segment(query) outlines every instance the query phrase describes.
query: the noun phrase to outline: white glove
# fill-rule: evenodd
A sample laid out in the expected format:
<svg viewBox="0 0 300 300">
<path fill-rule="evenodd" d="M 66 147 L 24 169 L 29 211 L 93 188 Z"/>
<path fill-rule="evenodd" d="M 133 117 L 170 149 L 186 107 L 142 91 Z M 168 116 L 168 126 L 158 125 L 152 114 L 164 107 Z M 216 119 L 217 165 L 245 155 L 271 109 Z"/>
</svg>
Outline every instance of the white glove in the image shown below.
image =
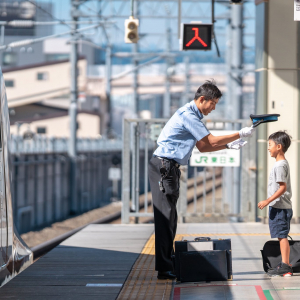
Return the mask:
<svg viewBox="0 0 300 300">
<path fill-rule="evenodd" d="M 252 125 L 251 127 L 246 127 L 242 128 L 239 132 L 240 138 L 249 137 L 251 137 L 256 128 L 255 129 Z"/>
<path fill-rule="evenodd" d="M 243 141 L 242 139 L 237 139 L 239 140 L 235 140 L 235 141 L 228 144 L 227 145 L 228 148 L 231 149 L 238 150 L 247 144 L 247 141 Z"/>
</svg>

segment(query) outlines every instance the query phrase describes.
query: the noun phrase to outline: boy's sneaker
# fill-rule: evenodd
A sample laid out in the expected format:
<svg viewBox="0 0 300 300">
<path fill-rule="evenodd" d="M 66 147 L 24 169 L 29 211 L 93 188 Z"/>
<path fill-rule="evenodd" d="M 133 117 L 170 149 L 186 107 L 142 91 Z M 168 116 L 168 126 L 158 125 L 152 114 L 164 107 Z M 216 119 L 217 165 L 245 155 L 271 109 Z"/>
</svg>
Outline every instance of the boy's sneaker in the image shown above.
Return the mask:
<svg viewBox="0 0 300 300">
<path fill-rule="evenodd" d="M 273 267 L 271 267 L 267 262 L 266 264 L 268 268 L 266 272 L 267 273 L 272 270 L 276 269 L 280 264 L 281 266 L 281 261 L 277 266 Z"/>
<path fill-rule="evenodd" d="M 276 267 L 276 268 L 268 270 L 267 274 L 271 277 L 288 277 L 293 275 L 293 272 L 292 267 L 282 262 Z"/>
</svg>

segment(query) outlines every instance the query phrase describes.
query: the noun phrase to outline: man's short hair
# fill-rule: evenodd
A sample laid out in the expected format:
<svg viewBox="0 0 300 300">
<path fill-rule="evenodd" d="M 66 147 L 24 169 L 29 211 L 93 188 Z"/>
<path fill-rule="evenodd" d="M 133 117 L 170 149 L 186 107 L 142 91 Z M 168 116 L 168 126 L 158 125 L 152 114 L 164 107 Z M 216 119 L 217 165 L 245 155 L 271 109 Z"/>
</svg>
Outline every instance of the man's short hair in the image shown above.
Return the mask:
<svg viewBox="0 0 300 300">
<path fill-rule="evenodd" d="M 269 136 L 268 140 L 273 140 L 276 145 L 281 144 L 284 153 L 287 151 L 290 146 L 292 137 L 285 132 L 287 131 L 279 131 L 274 133 Z"/>
<path fill-rule="evenodd" d="M 222 97 L 222 93 L 221 92 L 216 85 L 216 83 L 213 79 L 211 80 L 204 81 L 206 82 L 198 88 L 195 94 L 195 96 L 194 100 L 197 100 L 199 97 L 204 96 L 205 100 L 207 100 L 218 99 Z"/>
</svg>

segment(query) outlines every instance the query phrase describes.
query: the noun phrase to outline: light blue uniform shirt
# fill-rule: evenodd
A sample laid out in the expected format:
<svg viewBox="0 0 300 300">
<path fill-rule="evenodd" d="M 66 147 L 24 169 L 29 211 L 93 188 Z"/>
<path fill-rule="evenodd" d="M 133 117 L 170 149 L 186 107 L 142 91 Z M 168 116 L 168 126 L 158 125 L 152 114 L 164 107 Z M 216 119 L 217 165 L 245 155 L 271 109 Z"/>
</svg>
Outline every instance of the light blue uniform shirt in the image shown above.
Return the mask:
<svg viewBox="0 0 300 300">
<path fill-rule="evenodd" d="M 199 110 L 193 100 L 177 110 L 175 113 L 167 123 L 163 129 L 157 141 L 158 147 L 155 151 L 154 155 L 174 160 L 181 165 L 187 165 L 196 142 L 200 140 L 209 134 L 209 132 L 205 125 L 202 123 L 203 115 Z"/>
</svg>

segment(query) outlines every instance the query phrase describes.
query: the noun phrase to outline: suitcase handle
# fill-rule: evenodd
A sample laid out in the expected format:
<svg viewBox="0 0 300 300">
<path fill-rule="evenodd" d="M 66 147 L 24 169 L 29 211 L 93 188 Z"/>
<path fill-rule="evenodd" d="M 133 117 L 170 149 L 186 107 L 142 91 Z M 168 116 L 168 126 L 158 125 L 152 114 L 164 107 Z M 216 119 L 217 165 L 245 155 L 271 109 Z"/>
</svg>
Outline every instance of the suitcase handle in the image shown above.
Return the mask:
<svg viewBox="0 0 300 300">
<path fill-rule="evenodd" d="M 211 241 L 211 238 L 209 237 L 197 237 L 193 240 L 196 241 L 203 241 L 203 240 L 207 241 Z"/>
<path fill-rule="evenodd" d="M 293 240 L 293 238 L 289 235 L 287 235 L 288 239 L 289 237 L 292 242 Z"/>
</svg>

